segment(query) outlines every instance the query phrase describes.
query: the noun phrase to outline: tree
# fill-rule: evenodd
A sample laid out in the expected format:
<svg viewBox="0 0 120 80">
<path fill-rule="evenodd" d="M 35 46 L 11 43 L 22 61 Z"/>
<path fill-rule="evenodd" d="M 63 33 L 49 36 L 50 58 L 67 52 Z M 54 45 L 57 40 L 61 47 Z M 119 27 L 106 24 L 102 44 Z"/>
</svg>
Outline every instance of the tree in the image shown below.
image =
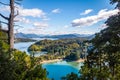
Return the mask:
<svg viewBox="0 0 120 80">
<path fill-rule="evenodd" d="M 108 27 L 107 28 L 103 30 L 99 33 L 96 34 L 95 38 L 94 38 L 89 42 L 92 42 L 93 46 L 93 49 L 89 50 L 88 54 L 87 59 L 84 63 L 84 66 L 81 67 L 80 74 L 81 74 L 78 80 L 119 80 L 120 78 L 120 13 L 117 14 L 112 16 L 108 18 L 106 22 L 105 22 Z M 117 3 L 116 9 L 117 8 L 119 9 L 120 0 L 110 0 L 112 4 Z"/>
<path fill-rule="evenodd" d="M 88 57 L 87 55 L 87 60 L 81 70 L 82 75 L 81 77 L 83 80 L 87 78 L 89 79 L 96 80 L 94 79 L 101 80 L 108 80 L 106 79 L 115 80 L 119 80 L 120 76 L 118 76 L 120 71 L 117 70 L 120 65 L 120 60 L 119 62 L 120 54 L 120 49 L 119 51 L 120 47 L 120 15 L 119 13 L 117 14 L 112 16 L 108 18 L 106 22 L 105 22 L 108 27 L 100 32 L 101 33 L 97 33 L 94 39 L 92 39 L 92 44 L 93 42 L 94 49 L 90 51 Z M 112 2 L 113 3 L 119 3 L 119 0 L 111 0 Z M 118 4 L 117 5 L 118 8 Z M 94 74 L 95 73 L 97 74 Z"/>
<path fill-rule="evenodd" d="M 7 17 L 0 13 L 0 16 L 9 22 L 7 23 L 8 27 L 8 42 L 10 46 L 10 49 L 13 49 L 14 47 L 14 19 L 18 14 L 18 10 L 16 15 L 15 13 L 15 5 L 13 4 L 18 3 L 20 3 L 18 2 L 22 0 L 9 0 L 9 4 L 7 4 L 0 2 L 0 4 L 6 5 L 10 7 L 10 12 L 9 17 Z"/>
<path fill-rule="evenodd" d="M 3 41 L 0 40 L 0 80 L 48 80 L 47 75 L 46 69 L 43 69 L 41 65 L 37 64 L 38 63 L 34 60 L 33 62 L 33 59 L 24 52 L 23 52 L 16 50 L 12 51 L 11 55 L 7 54 L 9 53 L 9 45 Z"/>
<path fill-rule="evenodd" d="M 62 77 L 61 80 L 79 80 L 78 75 L 72 72 L 70 73 L 72 74 L 67 74 L 67 76 L 66 77 Z"/>
<path fill-rule="evenodd" d="M 111 5 L 112 4 L 117 3 L 116 8 L 118 8 L 120 12 L 120 0 L 110 0 Z"/>
</svg>

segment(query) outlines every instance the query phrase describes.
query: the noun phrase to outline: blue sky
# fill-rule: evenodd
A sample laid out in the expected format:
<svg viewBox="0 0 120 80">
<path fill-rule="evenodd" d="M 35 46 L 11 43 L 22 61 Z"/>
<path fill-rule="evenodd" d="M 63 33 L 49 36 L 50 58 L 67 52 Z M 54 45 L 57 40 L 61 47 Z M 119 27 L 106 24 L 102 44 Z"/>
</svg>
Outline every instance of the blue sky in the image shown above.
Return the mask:
<svg viewBox="0 0 120 80">
<path fill-rule="evenodd" d="M 64 34 L 70 34 L 74 33 L 83 34 L 93 34 L 100 31 L 100 30 L 105 28 L 107 27 L 104 23 L 105 21 L 108 17 L 117 13 L 117 11 L 118 10 L 114 9 L 114 5 L 110 5 L 109 2 L 109 0 L 23 0 L 19 6 L 17 5 L 18 8 L 15 10 L 19 10 L 19 16 L 14 19 L 20 21 L 15 24 L 17 24 L 23 27 L 17 28 L 19 27 L 15 27 L 15 32 L 31 33 L 40 34 L 47 34 L 51 35 Z M 3 7 L 5 6 L 0 5 L 0 12 L 6 15 L 9 11 L 8 7 Z M 9 0 L 0 0 L 4 2 Z M 0 18 L 2 21 L 3 19 Z"/>
</svg>

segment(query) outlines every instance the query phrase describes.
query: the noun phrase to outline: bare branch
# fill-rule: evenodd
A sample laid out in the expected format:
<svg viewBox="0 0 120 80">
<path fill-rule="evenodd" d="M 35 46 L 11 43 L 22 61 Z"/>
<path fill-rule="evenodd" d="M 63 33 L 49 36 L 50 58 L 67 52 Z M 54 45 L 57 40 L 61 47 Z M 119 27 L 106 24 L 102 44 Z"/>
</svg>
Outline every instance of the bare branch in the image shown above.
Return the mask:
<svg viewBox="0 0 120 80">
<path fill-rule="evenodd" d="M 18 9 L 16 15 L 14 15 L 14 18 L 19 15 L 19 12 Z"/>
<path fill-rule="evenodd" d="M 2 23 L 8 25 L 8 23 L 6 22 L 0 21 Z"/>
<path fill-rule="evenodd" d="M 21 5 L 21 3 L 15 1 L 16 4 Z"/>
<path fill-rule="evenodd" d="M 23 26 L 18 25 L 14 25 L 14 26 L 23 28 Z"/>
<path fill-rule="evenodd" d="M 18 25 L 14 25 L 14 26 L 23 28 L 23 26 Z M 8 23 L 6 22 L 0 21 L 2 23 L 8 25 Z"/>
<path fill-rule="evenodd" d="M 0 4 L 9 6 L 9 4 L 6 4 L 2 2 L 0 2 Z"/>
<path fill-rule="evenodd" d="M 5 19 L 8 20 L 10 18 L 6 17 L 0 13 L 0 16 Z"/>
</svg>

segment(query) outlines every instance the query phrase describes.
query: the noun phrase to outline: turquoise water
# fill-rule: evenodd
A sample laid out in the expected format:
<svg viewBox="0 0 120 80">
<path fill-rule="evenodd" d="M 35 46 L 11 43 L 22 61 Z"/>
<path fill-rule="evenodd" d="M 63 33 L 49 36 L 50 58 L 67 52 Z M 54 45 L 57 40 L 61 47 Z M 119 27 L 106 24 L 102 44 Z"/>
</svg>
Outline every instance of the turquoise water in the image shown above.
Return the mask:
<svg viewBox="0 0 120 80">
<path fill-rule="evenodd" d="M 55 80 L 61 80 L 61 76 L 62 77 L 68 74 L 69 73 L 73 72 L 78 74 L 79 70 L 80 70 L 80 66 L 83 65 L 82 63 L 72 62 L 61 61 L 59 62 L 50 63 L 44 64 L 42 65 L 44 69 L 45 67 L 48 72 L 49 72 L 48 77 L 48 78 L 52 79 L 53 78 Z"/>
<path fill-rule="evenodd" d="M 73 62 L 60 61 L 52 63 L 47 63 L 42 65 L 44 69 L 45 67 L 48 72 L 49 72 L 48 77 L 49 78 L 51 79 L 54 78 L 54 80 L 60 80 L 61 78 L 62 77 L 68 74 L 68 73 L 75 72 L 73 73 L 78 73 L 80 69 L 80 65 L 81 67 L 82 63 Z M 28 47 L 35 42 L 21 42 L 19 43 L 15 43 L 14 47 L 19 50 L 22 51 L 23 51 L 27 52 L 28 56 L 29 54 L 27 51 Z M 37 55 L 38 57 L 38 54 Z"/>
</svg>

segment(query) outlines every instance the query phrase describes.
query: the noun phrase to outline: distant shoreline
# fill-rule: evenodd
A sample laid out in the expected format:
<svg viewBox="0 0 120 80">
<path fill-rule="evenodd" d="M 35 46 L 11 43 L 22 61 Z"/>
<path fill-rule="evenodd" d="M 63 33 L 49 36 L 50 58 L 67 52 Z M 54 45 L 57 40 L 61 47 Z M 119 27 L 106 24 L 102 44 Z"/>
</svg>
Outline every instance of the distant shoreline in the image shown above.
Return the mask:
<svg viewBox="0 0 120 80">
<path fill-rule="evenodd" d="M 55 59 L 51 60 L 45 60 L 39 63 L 42 64 L 49 63 L 61 61 L 65 61 L 62 59 Z M 76 63 L 84 62 L 86 60 L 84 59 L 80 59 L 75 61 L 69 61 L 72 62 L 78 62 Z"/>
</svg>

